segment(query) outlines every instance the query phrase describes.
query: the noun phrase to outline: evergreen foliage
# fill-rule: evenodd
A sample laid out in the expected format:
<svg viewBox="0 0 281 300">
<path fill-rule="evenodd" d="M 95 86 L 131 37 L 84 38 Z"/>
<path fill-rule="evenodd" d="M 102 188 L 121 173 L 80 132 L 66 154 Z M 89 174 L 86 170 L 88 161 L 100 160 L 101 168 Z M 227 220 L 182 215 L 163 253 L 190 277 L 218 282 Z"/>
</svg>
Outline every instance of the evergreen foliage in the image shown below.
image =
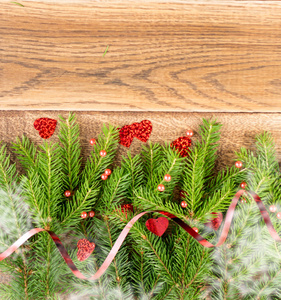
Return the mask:
<svg viewBox="0 0 281 300">
<path fill-rule="evenodd" d="M 133 216 L 145 210 L 169 212 L 193 227 L 197 226 L 201 235 L 216 244 L 222 225 L 217 232 L 205 227 L 204 223 L 212 218 L 212 211 L 225 213 L 241 182 L 246 180 L 247 188 L 259 194 L 266 205 L 273 204 L 280 208 L 280 177 L 274 142 L 270 134 L 265 132 L 256 137 L 256 153 L 243 148 L 236 155 L 243 163 L 244 169 L 232 167 L 217 171 L 215 166 L 221 126 L 216 120 L 203 120 L 199 132 L 200 138 L 194 142 L 187 157 L 183 157 L 167 143 L 148 143 L 142 146 L 142 152 L 133 156 L 129 150 L 122 158 L 121 165 L 113 167 L 114 160 L 119 144 L 119 130 L 111 124 L 104 124 L 83 169 L 79 133 L 79 127 L 75 114 L 69 113 L 68 118 L 59 117 L 59 144 L 47 140 L 37 146 L 27 137 L 18 138 L 11 147 L 25 173 L 17 174 L 16 165 L 11 163 L 4 144 L 0 144 L 0 202 L 2 208 L 0 214 L 0 251 L 2 252 L 27 231 L 34 227 L 49 229 L 59 234 L 75 264 L 87 276 L 92 275 L 103 262 L 123 228 Z M 167 231 L 160 238 L 146 229 L 145 222 L 150 218 L 158 218 L 161 214 L 153 212 L 141 218 L 133 227 L 112 263 L 104 275 L 96 281 L 81 280 L 75 277 L 65 264 L 52 240 L 46 232 L 40 233 L 32 238 L 14 254 L 0 263 L 0 270 L 12 275 L 11 283 L 0 285 L 0 299 L 60 299 L 62 293 L 72 294 L 77 299 L 154 299 L 281 299 L 280 279 L 281 245 L 273 241 L 264 225 L 254 200 L 247 196 L 247 204 L 239 204 L 227 242 L 222 246 L 212 250 L 203 247 L 181 228 L 170 221 Z M 83 263 L 77 259 L 77 241 L 83 237 L 96 244 L 93 254 Z M 95 217 L 81 220 L 81 212 L 95 210 Z M 189 204 L 186 209 L 179 204 L 183 199 L 178 194 L 179 189 L 186 192 L 184 200 Z M 108 167 L 113 171 L 105 182 L 100 177 Z M 280 233 L 281 225 L 276 218 L 271 217 L 275 227 Z M 132 204 L 134 211 L 124 211 L 123 204 Z M 170 174 L 173 179 L 168 182 L 164 181 L 165 174 Z M 159 192 L 157 188 L 159 184 L 164 184 L 166 190 Z M 64 196 L 66 189 L 73 193 L 69 198 Z M 103 157 L 98 153 L 104 149 L 108 154 Z M 64 240 L 66 236 L 71 237 L 71 241 Z"/>
</svg>

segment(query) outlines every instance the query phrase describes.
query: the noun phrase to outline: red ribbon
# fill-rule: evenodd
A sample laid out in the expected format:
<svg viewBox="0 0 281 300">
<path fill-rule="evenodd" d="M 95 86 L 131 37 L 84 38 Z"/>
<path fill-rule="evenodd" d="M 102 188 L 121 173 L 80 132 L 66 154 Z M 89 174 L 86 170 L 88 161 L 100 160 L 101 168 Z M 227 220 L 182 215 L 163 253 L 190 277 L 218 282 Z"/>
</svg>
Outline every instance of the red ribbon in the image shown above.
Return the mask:
<svg viewBox="0 0 281 300">
<path fill-rule="evenodd" d="M 77 268 L 71 259 L 59 238 L 54 232 L 40 228 L 36 228 L 29 231 L 16 241 L 16 242 L 0 255 L 0 261 L 4 260 L 29 239 L 29 238 L 38 233 L 44 231 L 48 232 L 48 233 L 55 243 L 63 258 L 75 276 L 81 279 L 95 280 L 102 276 L 105 272 L 113 260 L 122 244 L 128 234 L 134 223 L 144 215 L 153 212 L 158 212 L 166 216 L 165 212 L 155 211 L 146 211 L 137 215 L 131 220 L 127 224 L 120 234 L 107 257 L 101 266 L 95 274 L 88 278 L 85 277 Z M 246 190 L 240 190 L 235 195 L 226 214 L 224 226 L 218 242 L 215 246 L 209 242 L 198 233 L 194 231 L 191 227 L 175 216 L 169 213 L 170 218 L 187 232 L 203 246 L 209 248 L 221 246 L 225 241 L 227 237 L 233 217 L 235 209 L 239 199 Z M 269 232 L 274 240 L 281 242 L 281 239 L 272 225 L 269 215 L 259 196 L 253 192 L 249 192 L 252 195 L 259 208 L 261 214 L 264 220 Z"/>
</svg>

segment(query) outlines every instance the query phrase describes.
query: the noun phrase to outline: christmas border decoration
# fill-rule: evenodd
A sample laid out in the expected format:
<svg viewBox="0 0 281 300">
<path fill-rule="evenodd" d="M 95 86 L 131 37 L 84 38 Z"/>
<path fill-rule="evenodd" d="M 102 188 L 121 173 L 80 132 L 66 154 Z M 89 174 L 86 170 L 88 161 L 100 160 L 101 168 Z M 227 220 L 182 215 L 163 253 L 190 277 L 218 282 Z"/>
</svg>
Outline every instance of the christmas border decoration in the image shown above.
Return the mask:
<svg viewBox="0 0 281 300">
<path fill-rule="evenodd" d="M 144 215 L 153 212 L 157 212 L 170 218 L 181 227 L 203 246 L 209 248 L 221 246 L 225 241 L 227 237 L 234 214 L 235 209 L 240 198 L 244 193 L 248 193 L 252 196 L 256 203 L 264 220 L 270 234 L 275 241 L 281 242 L 281 239 L 273 226 L 266 208 L 258 195 L 251 191 L 239 190 L 235 195 L 229 207 L 225 218 L 225 222 L 218 243 L 214 245 L 205 239 L 194 229 L 178 218 L 171 214 L 163 211 L 145 211 L 137 215 L 131 220 L 129 221 L 120 234 L 104 262 L 95 274 L 88 278 L 83 275 L 77 268 L 70 257 L 58 236 L 54 232 L 39 228 L 32 229 L 26 233 L 4 252 L 0 254 L 0 261 L 2 261 L 13 253 L 31 237 L 40 232 L 45 231 L 49 234 L 57 247 L 61 255 L 70 269 L 77 278 L 88 280 L 95 280 L 99 278 L 104 274 L 116 255 L 121 246 L 133 225 L 137 221 Z"/>
</svg>

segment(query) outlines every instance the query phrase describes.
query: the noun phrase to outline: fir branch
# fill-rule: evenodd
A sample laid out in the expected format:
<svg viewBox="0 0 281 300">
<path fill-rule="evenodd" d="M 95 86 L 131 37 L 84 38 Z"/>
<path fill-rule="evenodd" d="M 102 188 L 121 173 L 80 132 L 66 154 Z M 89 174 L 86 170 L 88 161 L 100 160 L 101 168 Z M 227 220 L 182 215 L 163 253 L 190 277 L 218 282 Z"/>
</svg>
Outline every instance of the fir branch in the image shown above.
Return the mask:
<svg viewBox="0 0 281 300">
<path fill-rule="evenodd" d="M 152 144 L 150 140 L 147 145 L 149 146 L 142 145 L 142 149 L 141 154 L 143 160 L 144 166 L 144 170 L 145 176 L 148 180 L 148 185 L 152 190 L 157 183 L 154 179 L 155 177 L 155 173 L 161 165 L 163 161 L 162 148 L 160 144 L 156 143 Z"/>
<path fill-rule="evenodd" d="M 106 216 L 103 217 L 103 218 L 105 222 L 107 228 L 109 240 L 110 241 L 110 245 L 111 249 L 113 247 L 113 243 L 112 239 L 109 225 L 108 220 Z M 116 274 L 116 280 L 119 287 L 120 287 L 120 279 L 117 266 L 116 259 L 115 257 L 113 261 L 114 265 Z"/>
<path fill-rule="evenodd" d="M 72 197 L 71 201 L 67 201 L 62 209 L 61 214 L 61 230 L 65 230 L 69 229 L 79 223 L 81 219 L 81 213 L 84 211 L 92 210 L 91 209 L 95 202 L 100 189 L 98 181 L 90 187 L 89 183 L 85 180 L 83 187 L 80 187 L 82 191 L 81 193 L 79 189 L 73 197 Z M 86 192 L 84 195 L 84 190 Z"/>
<path fill-rule="evenodd" d="M 203 125 L 200 126 L 200 133 L 202 138 L 202 142 L 196 142 L 194 146 L 191 150 L 188 158 L 186 161 L 186 166 L 184 170 L 183 176 L 181 180 L 182 184 L 182 189 L 187 192 L 186 199 L 191 214 L 193 217 L 195 210 L 199 209 L 201 204 L 200 200 L 201 200 L 204 194 L 207 184 L 210 179 L 212 174 L 212 170 L 215 162 L 216 156 L 215 154 L 217 146 L 216 142 L 220 139 L 220 135 L 219 131 L 222 125 L 214 121 L 208 121 L 203 118 Z"/>
<path fill-rule="evenodd" d="M 17 137 L 16 142 L 17 143 L 12 143 L 12 148 L 14 153 L 17 154 L 17 158 L 18 158 L 25 171 L 27 171 L 31 169 L 36 169 L 37 167 L 37 160 L 36 158 L 37 148 L 31 140 L 27 137 L 23 135 L 21 141 L 19 137 Z"/>
<path fill-rule="evenodd" d="M 76 122 L 76 118 L 75 114 L 69 113 L 68 119 L 65 119 L 61 116 L 58 117 L 60 118 L 59 125 L 60 123 L 59 139 L 62 145 L 60 148 L 61 155 L 63 163 L 62 170 L 64 175 L 62 179 L 64 180 L 66 188 L 72 191 L 76 188 L 79 182 L 79 174 L 81 166 L 81 156 L 80 158 L 81 151 L 81 147 L 79 137 L 79 126 Z"/>
<path fill-rule="evenodd" d="M 116 153 L 117 147 L 118 149 L 119 132 L 113 125 L 109 124 L 108 127 L 104 124 L 102 128 L 102 133 L 98 137 L 96 144 L 93 151 L 91 151 L 91 155 L 89 159 L 88 159 L 86 163 L 85 168 L 82 173 L 82 179 L 81 177 L 82 184 L 86 180 L 91 184 L 97 180 L 101 180 L 100 177 L 103 173 L 106 168 L 112 163 Z M 100 156 L 100 151 L 104 149 L 107 153 L 105 157 Z"/>
<path fill-rule="evenodd" d="M 27 208 L 22 201 L 20 197 L 20 191 L 17 182 L 17 178 L 16 165 L 10 163 L 10 155 L 7 154 L 4 144 L 0 149 L 0 174 L 1 202 L 1 206 L 4 206 L 6 208 L 1 213 L 8 212 L 9 215 L 2 216 L 2 229 L 5 228 L 3 225 L 6 225 L 7 230 L 6 235 L 9 239 L 20 238 L 29 228 L 28 224 L 27 219 L 29 215 L 27 212 Z M 23 265 L 24 272 L 23 279 L 24 280 L 19 282 L 23 288 L 24 294 L 25 299 L 28 299 L 27 284 L 27 259 L 24 251 L 20 251 L 21 257 L 20 261 Z M 11 223 L 11 214 L 14 220 Z M 21 293 L 22 289 L 17 292 Z M 3 234 L 0 235 L 3 237 Z"/>
<path fill-rule="evenodd" d="M 50 226 L 56 218 L 59 210 L 59 204 L 61 200 L 63 192 L 62 185 L 61 181 L 57 180 L 62 174 L 62 166 L 60 154 L 58 146 L 56 143 L 52 144 L 46 141 L 41 145 L 39 147 L 42 151 L 38 153 L 38 172 L 40 179 L 43 184 L 43 188 L 42 192 L 46 199 L 46 204 L 42 213 L 43 217 L 47 219 L 48 226 Z"/>
<path fill-rule="evenodd" d="M 126 171 L 129 175 L 131 179 L 131 183 L 129 187 L 128 188 L 128 194 L 132 196 L 133 194 L 133 190 L 137 189 L 138 188 L 142 185 L 143 185 L 145 181 L 145 177 L 143 171 L 144 166 L 143 163 L 141 156 L 138 154 L 133 157 L 132 156 L 130 151 L 127 151 L 127 159 L 126 157 L 122 155 L 121 168 L 125 169 Z"/>
<path fill-rule="evenodd" d="M 117 129 L 110 124 L 109 124 L 108 128 L 104 125 L 102 129 L 103 133 L 99 135 L 98 139 L 89 159 L 87 160 L 85 168 L 82 173 L 80 186 L 73 197 L 71 202 L 67 201 L 62 209 L 61 218 L 61 226 L 66 229 L 80 222 L 80 216 L 83 211 L 89 209 L 95 205 L 101 188 L 102 182 L 101 175 L 104 171 L 113 161 L 118 145 L 118 137 L 119 133 Z M 105 150 L 108 154 L 104 157 L 100 157 L 100 150 Z"/>
<path fill-rule="evenodd" d="M 38 173 L 35 171 L 31 169 L 28 173 L 27 177 L 23 175 L 21 178 L 22 191 L 22 195 L 24 198 L 26 203 L 28 203 L 33 216 L 33 220 L 38 227 L 48 228 L 47 227 L 47 218 L 44 218 L 42 212 L 44 210 L 45 202 L 45 198 L 43 194 L 42 196 L 42 185 L 39 180 Z"/>
<path fill-rule="evenodd" d="M 140 188 L 134 191 L 134 207 L 139 207 L 143 209 L 144 210 L 159 210 L 168 212 L 178 217 L 178 218 L 187 220 L 187 218 L 183 211 L 183 209 L 179 207 L 179 205 L 173 202 L 168 201 L 164 203 L 164 200 L 156 193 L 155 195 L 154 191 L 148 190 L 145 188 L 141 186 Z"/>
<path fill-rule="evenodd" d="M 256 153 L 259 158 L 259 161 L 264 164 L 263 168 L 268 170 L 270 172 L 275 173 L 279 171 L 279 167 L 276 154 L 275 145 L 273 138 L 271 134 L 267 132 L 263 132 L 255 137 L 256 141 Z"/>
<path fill-rule="evenodd" d="M 103 186 L 102 195 L 97 204 L 96 209 L 100 211 L 102 215 L 104 213 L 110 214 L 111 211 L 116 210 L 121 203 L 123 199 L 125 199 L 128 194 L 128 189 L 130 185 L 131 179 L 130 174 L 126 173 L 126 170 L 121 167 L 117 167 L 106 181 Z"/>
</svg>

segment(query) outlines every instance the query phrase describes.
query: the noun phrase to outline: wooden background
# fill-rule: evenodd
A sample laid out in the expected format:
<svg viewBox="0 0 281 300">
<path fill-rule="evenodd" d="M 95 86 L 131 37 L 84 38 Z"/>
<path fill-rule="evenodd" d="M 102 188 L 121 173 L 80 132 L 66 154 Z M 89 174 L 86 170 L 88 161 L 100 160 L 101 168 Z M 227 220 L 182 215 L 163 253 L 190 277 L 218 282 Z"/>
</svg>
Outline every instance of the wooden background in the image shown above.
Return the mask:
<svg viewBox="0 0 281 300">
<path fill-rule="evenodd" d="M 2 0 L 0 4 L 0 67 L 1 73 L 0 96 L 1 110 L 39 110 L 128 111 L 228 112 L 280 112 L 281 96 L 281 1 L 228 1 L 224 0 L 210 1 L 168 1 L 129 0 L 119 1 L 62 0 L 36 1 L 18 0 L 24 7 Z M 108 44 L 108 52 L 102 57 Z"/>
<path fill-rule="evenodd" d="M 58 118 L 59 113 L 66 117 L 69 111 L 76 111 L 80 128 L 84 162 L 91 149 L 88 141 L 99 134 L 103 122 L 121 126 L 146 119 L 153 123 L 153 130 L 150 138 L 152 142 L 170 142 L 185 134 L 186 129 L 193 129 L 196 137 L 202 118 L 215 118 L 223 124 L 217 169 L 234 163 L 234 153 L 242 146 L 254 150 L 254 136 L 266 129 L 271 132 L 276 143 L 277 157 L 281 160 L 281 1 L 189 0 L 133 0 L 116 1 L 64 0 L 15 0 L 25 6 L 0 0 L 0 140 L 7 142 L 8 149 L 17 136 L 26 135 L 38 144 L 42 141 L 33 125 L 35 119 L 42 117 Z M 135 138 L 130 148 L 133 154 L 140 151 L 142 143 Z M 120 164 L 121 157 L 128 149 L 120 145 L 115 164 Z M 57 128 L 50 140 L 57 141 Z M 12 162 L 18 162 L 10 150 Z M 9 279 L 0 275 L 0 282 Z M 108 45 L 106 56 L 102 56 Z"/>
</svg>

